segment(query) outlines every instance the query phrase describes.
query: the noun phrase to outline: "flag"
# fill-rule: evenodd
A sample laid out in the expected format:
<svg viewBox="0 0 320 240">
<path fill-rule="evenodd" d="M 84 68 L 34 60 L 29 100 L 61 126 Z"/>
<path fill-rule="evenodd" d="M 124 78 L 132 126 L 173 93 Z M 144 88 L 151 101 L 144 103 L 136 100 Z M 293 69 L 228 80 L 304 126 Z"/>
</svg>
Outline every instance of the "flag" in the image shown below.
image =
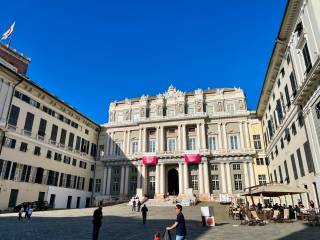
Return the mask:
<svg viewBox="0 0 320 240">
<path fill-rule="evenodd" d="M 14 29 L 15 23 L 15 21 L 10 27 L 2 36 L 1 40 L 4 40 L 8 38 L 12 33 Z"/>
</svg>

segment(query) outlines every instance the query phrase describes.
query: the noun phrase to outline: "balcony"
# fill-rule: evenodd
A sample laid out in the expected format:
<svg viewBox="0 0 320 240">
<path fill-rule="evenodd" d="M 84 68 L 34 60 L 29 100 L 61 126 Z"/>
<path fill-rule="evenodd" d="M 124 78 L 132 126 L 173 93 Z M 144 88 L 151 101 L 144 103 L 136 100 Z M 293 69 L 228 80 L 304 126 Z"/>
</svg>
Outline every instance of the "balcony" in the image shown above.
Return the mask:
<svg viewBox="0 0 320 240">
<path fill-rule="evenodd" d="M 52 145 L 56 145 L 56 141 L 51 139 L 50 140 L 49 138 L 48 143 Z"/>
<path fill-rule="evenodd" d="M 65 149 L 65 144 L 59 143 L 58 146 L 60 148 Z"/>
<path fill-rule="evenodd" d="M 42 141 L 43 142 L 45 137 L 41 135 L 37 134 L 36 140 L 37 138 L 38 141 Z"/>
<path fill-rule="evenodd" d="M 17 127 L 13 125 L 8 124 L 8 130 L 15 131 L 16 131 Z"/>
<path fill-rule="evenodd" d="M 23 129 L 22 132 L 22 134 L 26 136 L 31 137 L 32 133 L 33 132 Z"/>
</svg>

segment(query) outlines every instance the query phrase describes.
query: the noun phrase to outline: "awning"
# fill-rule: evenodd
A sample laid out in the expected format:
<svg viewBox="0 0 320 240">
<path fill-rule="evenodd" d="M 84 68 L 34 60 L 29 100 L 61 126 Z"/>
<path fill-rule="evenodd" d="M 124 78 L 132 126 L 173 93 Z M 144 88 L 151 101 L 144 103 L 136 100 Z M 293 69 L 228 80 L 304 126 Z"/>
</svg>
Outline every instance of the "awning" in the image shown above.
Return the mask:
<svg viewBox="0 0 320 240">
<path fill-rule="evenodd" d="M 199 152 L 189 151 L 191 152 L 186 152 L 184 153 L 184 157 L 185 163 L 190 164 L 199 164 L 201 161 L 201 156 Z"/>
<path fill-rule="evenodd" d="M 272 197 L 277 197 L 287 195 L 291 195 L 304 193 L 309 192 L 305 189 L 294 186 L 292 186 L 281 184 L 266 184 L 268 185 L 264 185 L 252 187 L 245 193 L 241 195 L 244 196 L 255 196 Z"/>
</svg>

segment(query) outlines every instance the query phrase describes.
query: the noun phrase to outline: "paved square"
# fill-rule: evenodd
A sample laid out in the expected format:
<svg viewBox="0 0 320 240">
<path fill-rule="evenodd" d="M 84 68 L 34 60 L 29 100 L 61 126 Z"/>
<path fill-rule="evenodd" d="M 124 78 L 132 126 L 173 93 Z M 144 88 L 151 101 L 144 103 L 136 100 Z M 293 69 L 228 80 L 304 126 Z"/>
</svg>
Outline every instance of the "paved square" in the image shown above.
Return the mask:
<svg viewBox="0 0 320 240">
<path fill-rule="evenodd" d="M 309 227 L 303 222 L 277 224 L 271 223 L 265 226 L 232 226 L 239 223 L 231 220 L 228 216 L 226 207 L 218 204 L 209 203 L 214 206 L 214 209 L 217 226 L 212 228 L 205 228 L 201 226 L 200 215 L 200 206 L 184 208 L 184 212 L 187 222 L 188 240 L 235 239 L 301 239 L 305 240 L 310 239 L 319 239 L 320 233 L 320 227 Z M 61 210 L 41 212 L 35 212 L 31 223 L 17 221 L 17 214 L 0 214 L 0 240 L 15 239 L 23 240 L 26 239 L 91 239 L 92 223 L 91 225 L 92 214 L 94 209 L 81 209 Z M 100 239 L 113 240 L 151 240 L 155 232 L 159 231 L 163 232 L 166 226 L 172 224 L 175 218 L 175 212 L 173 208 L 169 207 L 149 207 L 148 223 L 144 226 L 142 223 L 140 213 L 132 212 L 129 206 L 123 204 L 115 206 L 105 207 L 103 211 L 104 215 L 103 221 L 103 225 L 100 232 Z"/>
</svg>

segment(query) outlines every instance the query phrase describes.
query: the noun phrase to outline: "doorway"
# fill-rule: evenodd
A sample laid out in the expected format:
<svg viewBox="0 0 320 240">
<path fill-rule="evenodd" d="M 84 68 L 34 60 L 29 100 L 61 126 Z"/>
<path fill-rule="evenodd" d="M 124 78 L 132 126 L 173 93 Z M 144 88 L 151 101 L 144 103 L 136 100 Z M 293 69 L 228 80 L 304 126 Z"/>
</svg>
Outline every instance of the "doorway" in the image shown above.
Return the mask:
<svg viewBox="0 0 320 240">
<path fill-rule="evenodd" d="M 80 208 L 80 199 L 82 198 L 78 197 L 77 198 L 76 208 Z"/>
<path fill-rule="evenodd" d="M 16 206 L 16 205 L 18 194 L 19 191 L 16 189 L 11 189 L 11 191 L 9 199 L 8 207 L 12 207 L 12 208 Z"/>
<path fill-rule="evenodd" d="M 72 196 L 68 196 L 67 204 L 67 208 L 71 208 Z"/>
<path fill-rule="evenodd" d="M 56 195 L 55 194 L 51 194 L 50 197 L 49 205 L 51 208 L 55 208 L 55 201 Z"/>
<path fill-rule="evenodd" d="M 168 171 L 168 191 L 170 195 L 178 195 L 179 193 L 179 181 L 178 172 L 177 170 L 173 168 Z"/>
</svg>

